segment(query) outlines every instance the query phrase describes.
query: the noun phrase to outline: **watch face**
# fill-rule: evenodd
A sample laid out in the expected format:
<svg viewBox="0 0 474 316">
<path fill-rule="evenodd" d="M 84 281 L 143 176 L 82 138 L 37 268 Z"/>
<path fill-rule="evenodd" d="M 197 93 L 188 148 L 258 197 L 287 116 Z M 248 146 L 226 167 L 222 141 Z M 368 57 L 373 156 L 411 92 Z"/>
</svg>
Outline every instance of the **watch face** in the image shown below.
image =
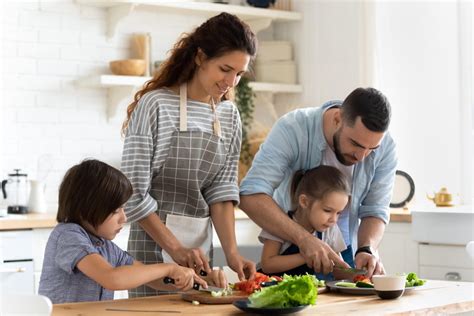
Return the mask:
<svg viewBox="0 0 474 316">
<path fill-rule="evenodd" d="M 396 173 L 392 197 L 390 204 L 390 208 L 398 208 L 403 207 L 412 200 L 414 195 L 415 187 L 413 179 L 405 172 L 397 169 Z"/>
</svg>

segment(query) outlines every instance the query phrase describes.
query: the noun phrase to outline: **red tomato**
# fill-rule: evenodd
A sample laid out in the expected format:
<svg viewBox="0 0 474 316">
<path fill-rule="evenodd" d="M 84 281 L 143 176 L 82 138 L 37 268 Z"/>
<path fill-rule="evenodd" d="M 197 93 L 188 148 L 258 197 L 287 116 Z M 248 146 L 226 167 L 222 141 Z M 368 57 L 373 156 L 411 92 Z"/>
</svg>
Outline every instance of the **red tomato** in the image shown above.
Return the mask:
<svg viewBox="0 0 474 316">
<path fill-rule="evenodd" d="M 272 276 L 270 277 L 274 279 L 278 282 L 281 282 L 283 279 L 279 276 Z"/>
<path fill-rule="evenodd" d="M 263 282 L 267 282 L 270 281 L 270 277 L 262 273 L 257 272 L 253 280 L 249 280 L 238 282 L 234 284 L 234 289 L 246 292 L 246 293 L 251 294 L 262 287 L 259 285 Z"/>
<path fill-rule="evenodd" d="M 353 278 L 353 282 L 355 283 L 359 281 L 364 281 L 362 280 L 366 279 L 365 275 L 355 275 Z"/>
</svg>

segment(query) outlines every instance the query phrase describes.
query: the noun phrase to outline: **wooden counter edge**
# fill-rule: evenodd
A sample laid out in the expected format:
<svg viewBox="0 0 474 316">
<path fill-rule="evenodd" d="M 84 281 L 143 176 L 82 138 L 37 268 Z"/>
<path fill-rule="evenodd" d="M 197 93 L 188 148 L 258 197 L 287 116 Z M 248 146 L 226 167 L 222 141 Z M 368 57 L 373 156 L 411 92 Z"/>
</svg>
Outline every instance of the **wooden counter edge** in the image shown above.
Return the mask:
<svg viewBox="0 0 474 316">
<path fill-rule="evenodd" d="M 23 217 L 4 218 L 0 219 L 0 231 L 11 230 L 33 229 L 40 228 L 52 228 L 57 225 L 56 218 L 56 214 L 47 213 L 45 214 L 28 214 Z"/>
</svg>

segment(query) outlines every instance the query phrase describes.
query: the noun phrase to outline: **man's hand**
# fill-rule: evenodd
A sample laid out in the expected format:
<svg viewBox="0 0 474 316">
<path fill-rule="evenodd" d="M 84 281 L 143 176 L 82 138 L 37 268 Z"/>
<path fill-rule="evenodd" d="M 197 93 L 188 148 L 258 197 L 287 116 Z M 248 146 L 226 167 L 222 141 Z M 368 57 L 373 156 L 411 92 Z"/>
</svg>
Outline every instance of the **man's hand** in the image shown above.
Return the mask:
<svg viewBox="0 0 474 316">
<path fill-rule="evenodd" d="M 382 263 L 380 259 L 375 256 L 375 255 L 364 252 L 361 252 L 356 255 L 355 260 L 355 267 L 359 269 L 365 268 L 367 270 L 366 277 L 371 279 L 372 275 L 382 274 L 386 274 Z"/>
<path fill-rule="evenodd" d="M 317 238 L 313 236 L 308 237 L 303 239 L 298 246 L 300 250 L 301 255 L 304 257 L 308 267 L 313 268 L 313 270 L 319 273 L 321 272 L 325 274 L 329 273 L 333 271 L 333 266 L 338 266 L 347 268 L 351 268 L 350 267 L 338 254 L 331 249 L 329 245 Z"/>
<path fill-rule="evenodd" d="M 198 273 L 202 270 L 207 273 L 211 273 L 212 271 L 209 265 L 208 260 L 204 253 L 202 249 L 198 248 L 191 248 L 181 247 L 175 251 L 171 254 L 174 261 L 180 265 L 194 269 L 195 272 Z"/>
</svg>

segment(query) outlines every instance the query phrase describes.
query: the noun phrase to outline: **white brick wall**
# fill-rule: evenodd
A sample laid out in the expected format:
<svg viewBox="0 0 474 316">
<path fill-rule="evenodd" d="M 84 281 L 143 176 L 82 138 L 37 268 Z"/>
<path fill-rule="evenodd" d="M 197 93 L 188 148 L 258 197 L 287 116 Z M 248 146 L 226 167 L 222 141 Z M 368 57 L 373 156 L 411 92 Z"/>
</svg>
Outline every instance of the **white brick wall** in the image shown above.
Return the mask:
<svg viewBox="0 0 474 316">
<path fill-rule="evenodd" d="M 86 157 L 92 157 L 103 160 L 115 166 L 120 166 L 122 143 L 120 128 L 123 115 L 111 121 L 107 117 L 107 89 L 83 89 L 75 84 L 76 79 L 94 74 L 109 73 L 108 60 L 131 58 L 130 35 L 135 32 L 150 32 L 152 36 L 153 60 L 162 60 L 181 32 L 190 30 L 203 19 L 168 15 L 158 12 L 134 12 L 119 25 L 115 37 L 109 40 L 106 35 L 107 26 L 105 9 L 77 5 L 73 0 L 55 1 L 26 1 L 0 0 L 1 55 L 0 66 L 1 79 L 0 128 L 0 180 L 15 168 L 20 168 L 34 180 L 38 175 L 38 160 L 43 157 L 50 158 L 52 168 L 46 179 L 47 185 L 47 200 L 50 212 L 55 212 L 57 204 L 57 189 L 66 170 Z"/>
</svg>

